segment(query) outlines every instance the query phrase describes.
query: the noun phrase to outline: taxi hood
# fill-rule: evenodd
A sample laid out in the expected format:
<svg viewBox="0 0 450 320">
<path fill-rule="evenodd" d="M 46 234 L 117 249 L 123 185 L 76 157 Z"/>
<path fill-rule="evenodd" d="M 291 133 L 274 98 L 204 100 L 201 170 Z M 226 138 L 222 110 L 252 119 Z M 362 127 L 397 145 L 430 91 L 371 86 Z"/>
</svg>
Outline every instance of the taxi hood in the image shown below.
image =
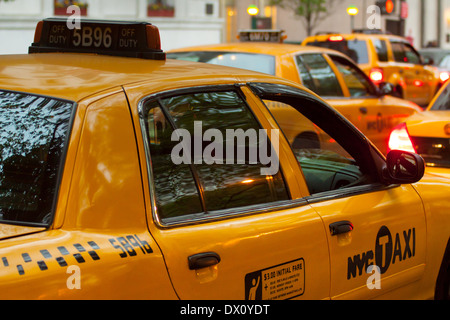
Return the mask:
<svg viewBox="0 0 450 320">
<path fill-rule="evenodd" d="M 450 136 L 445 133 L 446 126 L 450 126 L 450 111 L 425 111 L 413 115 L 407 119 L 407 123 L 408 131 L 411 136 L 429 137 L 446 138 L 450 138 Z"/>
<path fill-rule="evenodd" d="M 42 227 L 30 227 L 11 225 L 4 224 L 0 224 L 0 240 L 1 240 L 18 236 L 21 236 L 46 230 L 46 228 Z"/>
</svg>

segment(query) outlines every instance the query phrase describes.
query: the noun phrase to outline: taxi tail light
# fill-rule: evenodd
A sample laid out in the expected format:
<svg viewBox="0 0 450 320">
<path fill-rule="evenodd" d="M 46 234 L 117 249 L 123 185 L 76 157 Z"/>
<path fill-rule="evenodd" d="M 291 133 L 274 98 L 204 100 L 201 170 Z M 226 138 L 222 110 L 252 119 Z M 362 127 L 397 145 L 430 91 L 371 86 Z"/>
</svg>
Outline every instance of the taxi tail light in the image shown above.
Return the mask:
<svg viewBox="0 0 450 320">
<path fill-rule="evenodd" d="M 402 123 L 394 128 L 390 135 L 388 146 L 390 151 L 393 150 L 397 150 L 406 151 L 414 153 L 416 153 L 413 143 L 411 139 L 405 123 Z"/>
<path fill-rule="evenodd" d="M 156 26 L 152 25 L 148 25 L 146 26 L 147 38 L 147 45 L 149 49 L 157 50 L 161 50 L 161 43 L 159 30 Z"/>
<path fill-rule="evenodd" d="M 439 76 L 442 83 L 446 82 L 450 77 L 450 72 L 446 71 L 442 71 L 444 72 L 440 72 L 440 76 Z"/>
<path fill-rule="evenodd" d="M 424 83 L 423 81 L 419 80 L 415 80 L 414 83 L 415 86 L 418 87 L 423 87 Z"/>
<path fill-rule="evenodd" d="M 384 82 L 384 74 L 382 69 L 375 68 L 370 71 L 370 78 L 374 83 L 378 85 L 379 84 L 383 82 Z"/>
<path fill-rule="evenodd" d="M 42 40 L 41 39 L 43 28 L 44 23 L 43 21 L 39 21 L 36 27 L 34 38 L 34 43 L 38 43 Z"/>
</svg>

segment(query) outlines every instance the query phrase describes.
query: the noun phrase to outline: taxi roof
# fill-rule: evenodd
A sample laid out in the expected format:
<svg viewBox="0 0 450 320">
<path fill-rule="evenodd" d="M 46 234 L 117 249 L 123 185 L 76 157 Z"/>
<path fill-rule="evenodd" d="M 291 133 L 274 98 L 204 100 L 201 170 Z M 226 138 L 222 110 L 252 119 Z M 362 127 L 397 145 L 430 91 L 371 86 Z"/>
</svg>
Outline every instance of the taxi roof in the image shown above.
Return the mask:
<svg viewBox="0 0 450 320">
<path fill-rule="evenodd" d="M 293 44 L 260 42 L 239 42 L 235 43 L 231 43 L 208 45 L 188 47 L 170 50 L 168 53 L 175 52 L 204 51 L 237 51 L 271 55 L 278 56 L 302 52 L 302 53 L 309 52 L 318 52 L 337 53 L 335 50 L 329 49 L 310 46 L 306 46 Z"/>
<path fill-rule="evenodd" d="M 188 81 L 200 77 L 211 77 L 227 79 L 232 78 L 241 78 L 247 76 L 255 78 L 256 74 L 259 78 L 268 76 L 256 72 L 212 65 L 175 60 L 162 61 L 108 56 L 92 54 L 66 53 L 39 53 L 24 55 L 6 55 L 0 56 L 0 89 L 30 93 L 70 100 L 76 102 L 96 93 L 117 87 L 133 84 L 150 80 L 159 80 Z"/>
</svg>

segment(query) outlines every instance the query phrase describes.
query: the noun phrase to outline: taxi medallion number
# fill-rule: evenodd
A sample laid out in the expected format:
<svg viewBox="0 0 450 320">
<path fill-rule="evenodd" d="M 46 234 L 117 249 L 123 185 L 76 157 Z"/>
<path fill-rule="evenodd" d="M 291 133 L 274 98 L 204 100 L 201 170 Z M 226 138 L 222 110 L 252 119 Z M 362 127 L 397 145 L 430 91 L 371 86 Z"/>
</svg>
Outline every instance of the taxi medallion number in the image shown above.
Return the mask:
<svg viewBox="0 0 450 320">
<path fill-rule="evenodd" d="M 106 48 L 111 48 L 113 43 L 112 36 L 112 29 L 108 27 L 103 29 L 99 27 L 94 28 L 90 27 L 86 27 L 82 29 L 73 29 L 73 37 L 72 44 L 76 47 L 82 46 L 83 47 L 91 47 L 92 45 L 97 48 L 102 46 Z"/>
<path fill-rule="evenodd" d="M 137 28 L 144 26 L 140 25 L 123 25 L 99 24 L 95 25 L 88 23 L 83 23 L 81 28 L 76 28 L 72 30 L 67 29 L 61 22 L 53 22 L 49 30 L 46 38 L 49 45 L 52 46 L 63 46 L 71 48 L 90 49 L 101 49 L 130 50 L 138 49 L 145 41 L 138 36 L 140 34 Z"/>
</svg>

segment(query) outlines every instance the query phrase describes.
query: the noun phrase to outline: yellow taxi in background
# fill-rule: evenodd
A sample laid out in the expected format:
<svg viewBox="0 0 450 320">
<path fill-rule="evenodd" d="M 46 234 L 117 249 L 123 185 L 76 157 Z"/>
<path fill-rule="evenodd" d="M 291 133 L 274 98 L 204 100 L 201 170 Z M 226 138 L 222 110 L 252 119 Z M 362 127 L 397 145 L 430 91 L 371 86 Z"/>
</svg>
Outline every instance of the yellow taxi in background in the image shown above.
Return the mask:
<svg viewBox="0 0 450 320">
<path fill-rule="evenodd" d="M 429 169 L 429 171 L 450 177 L 450 82 L 446 83 L 433 100 L 427 110 L 410 117 L 403 123 L 394 129 L 390 137 L 389 144 L 390 149 L 408 150 L 417 153 L 423 157 Z"/>
<path fill-rule="evenodd" d="M 358 128 L 386 155 L 388 138 L 393 128 L 409 116 L 422 110 L 414 103 L 389 96 L 392 88 L 383 84 L 381 89 L 375 86 L 371 80 L 345 55 L 334 50 L 281 43 L 283 38 L 280 31 L 241 31 L 240 36 L 241 42 L 237 43 L 211 45 L 177 49 L 167 52 L 168 58 L 195 61 L 247 69 L 274 75 L 300 83 L 323 98 L 354 124 Z M 293 133 L 292 140 L 301 141 L 304 136 L 316 137 L 317 142 L 321 140 L 313 130 L 306 130 L 301 132 Z M 279 109 L 274 106 L 275 111 Z"/>
<path fill-rule="evenodd" d="M 373 33 L 355 33 L 351 34 L 321 34 L 306 38 L 301 45 L 306 45 L 315 46 L 337 50 L 347 55 L 354 60 L 365 73 L 376 83 L 386 82 L 391 83 L 394 87 L 394 95 L 414 102 L 423 107 L 428 105 L 442 84 L 439 72 L 435 67 L 426 64 L 423 58 L 417 51 L 405 38 L 392 35 Z"/>
<path fill-rule="evenodd" d="M 423 158 L 405 151 L 393 151 L 385 158 L 361 132 L 313 92 L 292 81 L 246 70 L 167 59 L 161 50 L 158 28 L 148 23 L 82 20 L 80 29 L 68 29 L 65 19 L 47 19 L 39 23 L 29 55 L 0 56 L 0 299 L 171 299 L 198 300 L 291 299 L 448 298 L 450 218 L 449 179 L 425 175 Z M 330 135 L 321 146 L 297 147 L 290 144 L 283 133 L 297 125 L 314 126 Z M 272 102 L 292 109 L 290 118 L 274 118 L 267 106 Z"/>
</svg>

